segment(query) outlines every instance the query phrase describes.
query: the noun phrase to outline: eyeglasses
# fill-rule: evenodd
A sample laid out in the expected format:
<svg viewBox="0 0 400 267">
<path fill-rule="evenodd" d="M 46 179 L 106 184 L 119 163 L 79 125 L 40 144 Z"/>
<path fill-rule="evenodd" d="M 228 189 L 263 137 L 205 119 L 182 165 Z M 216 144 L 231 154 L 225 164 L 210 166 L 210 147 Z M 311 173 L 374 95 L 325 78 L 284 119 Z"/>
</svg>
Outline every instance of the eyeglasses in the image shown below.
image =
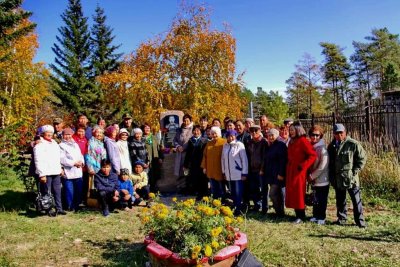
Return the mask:
<svg viewBox="0 0 400 267">
<path fill-rule="evenodd" d="M 315 134 L 313 133 L 308 136 L 312 137 L 320 137 L 320 134 Z"/>
</svg>

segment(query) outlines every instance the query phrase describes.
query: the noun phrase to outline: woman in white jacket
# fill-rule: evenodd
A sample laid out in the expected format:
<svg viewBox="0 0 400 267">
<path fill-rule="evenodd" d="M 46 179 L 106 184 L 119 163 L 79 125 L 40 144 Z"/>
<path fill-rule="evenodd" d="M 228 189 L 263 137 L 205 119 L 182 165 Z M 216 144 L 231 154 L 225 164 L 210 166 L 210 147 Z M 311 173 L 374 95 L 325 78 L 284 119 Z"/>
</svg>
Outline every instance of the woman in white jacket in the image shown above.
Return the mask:
<svg viewBox="0 0 400 267">
<path fill-rule="evenodd" d="M 78 144 L 74 140 L 72 136 L 74 132 L 71 128 L 65 128 L 62 133 L 62 140 L 60 144 L 61 156 L 61 164 L 64 169 L 64 174 L 65 178 L 64 184 L 67 209 L 71 211 L 79 211 L 79 205 L 82 201 L 82 190 L 83 182 L 82 178 L 83 174 L 82 169 L 84 165 L 84 159 Z"/>
<path fill-rule="evenodd" d="M 129 170 L 129 174 L 132 174 L 132 165 L 129 152 L 128 143 L 127 138 L 128 140 L 129 134 L 129 133 L 127 129 L 123 128 L 119 130 L 119 139 L 116 143 L 119 151 L 121 169 L 127 169 Z"/>
<path fill-rule="evenodd" d="M 223 146 L 222 157 L 221 156 L 222 171 L 224 178 L 228 183 L 231 193 L 235 208 L 234 214 L 239 215 L 241 211 L 242 206 L 243 188 L 243 182 L 246 178 L 248 173 L 248 161 L 245 149 L 244 144 L 236 140 L 237 132 L 234 130 L 228 130 L 226 133 L 227 143 Z"/>
<path fill-rule="evenodd" d="M 64 215 L 67 213 L 62 209 L 61 192 L 61 182 L 60 175 L 62 171 L 61 167 L 60 158 L 60 148 L 56 141 L 52 139 L 54 132 L 53 126 L 49 125 L 45 125 L 41 127 L 43 132 L 40 142 L 34 147 L 34 159 L 37 176 L 38 174 L 40 185 L 40 190 L 42 195 L 47 195 L 50 191 L 53 195 L 55 200 L 56 212 L 51 210 L 47 212 L 49 216 L 55 216 L 58 214 Z"/>
<path fill-rule="evenodd" d="M 311 143 L 317 154 L 317 158 L 310 170 L 311 171 L 308 178 L 309 182 L 313 183 L 313 186 L 315 190 L 315 194 L 316 202 L 313 206 L 313 216 L 310 221 L 315 222 L 321 225 L 325 223 L 327 205 L 329 190 L 328 165 L 329 160 L 327 151 L 325 143 L 323 137 L 323 129 L 318 125 L 314 125 L 309 131 L 309 135 Z"/>
</svg>

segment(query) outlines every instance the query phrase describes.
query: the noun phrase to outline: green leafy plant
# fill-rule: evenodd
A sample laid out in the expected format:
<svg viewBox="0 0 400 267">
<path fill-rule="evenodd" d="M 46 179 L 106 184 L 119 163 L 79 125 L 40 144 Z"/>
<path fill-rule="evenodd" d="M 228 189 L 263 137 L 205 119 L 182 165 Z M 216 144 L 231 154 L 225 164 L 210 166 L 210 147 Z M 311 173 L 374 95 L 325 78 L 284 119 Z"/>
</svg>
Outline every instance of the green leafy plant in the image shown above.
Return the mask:
<svg viewBox="0 0 400 267">
<path fill-rule="evenodd" d="M 234 218 L 232 210 L 228 207 L 222 205 L 220 200 L 204 197 L 201 202 L 197 202 L 193 199 L 189 199 L 182 201 L 173 198 L 173 204 L 169 207 L 160 202 L 158 198 L 152 195 L 155 199 L 155 203 L 149 208 L 144 208 L 139 216 L 142 223 L 142 230 L 158 243 L 168 249 L 179 254 L 183 258 L 198 260 L 204 257 L 212 257 L 221 249 L 234 243 L 235 239 L 235 230 L 243 221 L 242 217 Z"/>
</svg>

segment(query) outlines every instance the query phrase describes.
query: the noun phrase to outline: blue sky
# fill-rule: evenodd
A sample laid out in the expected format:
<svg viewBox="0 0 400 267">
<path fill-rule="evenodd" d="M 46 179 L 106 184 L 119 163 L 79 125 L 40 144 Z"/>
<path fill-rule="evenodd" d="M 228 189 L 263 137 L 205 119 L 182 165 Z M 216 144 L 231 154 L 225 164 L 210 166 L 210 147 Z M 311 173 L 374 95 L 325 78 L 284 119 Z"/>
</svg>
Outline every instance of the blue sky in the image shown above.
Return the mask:
<svg viewBox="0 0 400 267">
<path fill-rule="evenodd" d="M 221 29 L 224 22 L 231 26 L 233 34 L 237 41 L 237 72 L 245 71 L 244 80 L 248 88 L 255 92 L 257 87 L 261 86 L 264 90 L 279 90 L 282 94 L 286 87 L 285 82 L 294 70 L 294 66 L 302 57 L 303 53 L 310 53 L 319 63 L 322 59 L 319 41 L 332 42 L 346 48 L 345 53 L 348 57 L 353 52 L 352 41 L 363 41 L 365 36 L 369 35 L 373 28 L 387 27 L 391 33 L 400 33 L 400 0 L 394 0 L 313 0 L 210 0 L 197 3 L 204 3 L 210 7 L 212 12 L 211 18 L 212 28 Z M 134 51 L 140 43 L 152 38 L 156 35 L 167 31 L 179 8 L 180 0 L 82 0 L 84 15 L 91 18 L 97 3 L 105 9 L 109 25 L 113 28 L 116 36 L 115 43 L 121 45 L 120 52 L 127 53 Z M 64 11 L 67 5 L 67 0 L 25 0 L 23 8 L 33 12 L 32 20 L 38 24 L 37 30 L 40 46 L 35 60 L 50 63 L 55 59 L 51 48 L 58 33 L 57 28 L 63 25 L 60 16 Z"/>
</svg>

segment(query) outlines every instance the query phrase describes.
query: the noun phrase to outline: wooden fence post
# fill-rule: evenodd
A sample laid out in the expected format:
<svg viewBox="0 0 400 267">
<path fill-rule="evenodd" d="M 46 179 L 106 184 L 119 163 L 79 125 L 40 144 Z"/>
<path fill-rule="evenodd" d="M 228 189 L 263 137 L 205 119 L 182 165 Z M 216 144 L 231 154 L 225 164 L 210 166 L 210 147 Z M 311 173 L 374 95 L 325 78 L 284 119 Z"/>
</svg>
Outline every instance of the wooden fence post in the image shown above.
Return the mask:
<svg viewBox="0 0 400 267">
<path fill-rule="evenodd" d="M 336 123 L 336 119 L 335 112 L 332 112 L 332 125 L 333 127 Z"/>
</svg>

